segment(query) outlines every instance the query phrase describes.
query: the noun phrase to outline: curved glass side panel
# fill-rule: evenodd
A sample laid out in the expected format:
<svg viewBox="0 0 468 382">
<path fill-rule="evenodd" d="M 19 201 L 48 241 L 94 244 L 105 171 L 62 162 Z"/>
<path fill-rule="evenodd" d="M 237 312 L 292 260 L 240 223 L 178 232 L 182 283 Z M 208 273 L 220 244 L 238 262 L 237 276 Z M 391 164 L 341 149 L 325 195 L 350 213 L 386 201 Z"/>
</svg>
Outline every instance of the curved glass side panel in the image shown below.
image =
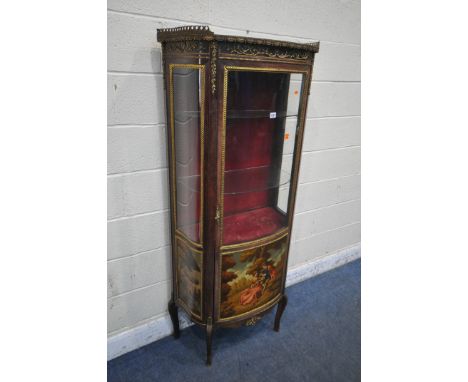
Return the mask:
<svg viewBox="0 0 468 382">
<path fill-rule="evenodd" d="M 304 74 L 284 71 L 278 69 L 258 68 L 226 67 L 225 72 L 227 89 L 225 89 L 223 103 L 225 119 L 224 124 L 224 148 L 225 152 L 222 183 L 223 215 L 222 229 L 223 245 L 229 245 L 251 241 L 275 234 L 288 226 L 288 208 L 294 148 L 299 119 L 299 108 Z"/>
<path fill-rule="evenodd" d="M 175 214 L 176 229 L 192 241 L 200 243 L 202 236 L 202 215 L 203 207 L 202 203 L 203 171 L 203 152 L 204 80 L 204 66 L 187 64 L 170 64 L 171 110 L 171 123 L 173 155 L 172 162 L 174 177 L 174 185 L 176 203 Z"/>
</svg>

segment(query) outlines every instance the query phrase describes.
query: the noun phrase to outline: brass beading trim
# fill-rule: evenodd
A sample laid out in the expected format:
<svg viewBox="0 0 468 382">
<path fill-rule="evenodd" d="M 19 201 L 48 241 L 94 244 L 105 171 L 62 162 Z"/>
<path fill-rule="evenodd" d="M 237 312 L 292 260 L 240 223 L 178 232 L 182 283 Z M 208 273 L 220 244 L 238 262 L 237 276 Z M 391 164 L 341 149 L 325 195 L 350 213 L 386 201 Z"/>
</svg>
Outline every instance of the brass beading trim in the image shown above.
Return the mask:
<svg viewBox="0 0 468 382">
<path fill-rule="evenodd" d="M 251 241 L 222 246 L 221 251 L 222 255 L 229 254 L 249 249 L 257 248 L 257 247 L 272 243 L 282 238 L 287 235 L 288 235 L 289 231 L 289 227 L 287 227 L 269 236 L 263 237 L 259 239 Z"/>
<path fill-rule="evenodd" d="M 255 308 L 247 312 L 237 315 L 224 318 L 219 317 L 219 311 L 218 314 L 218 322 L 237 321 L 250 316 L 250 315 L 254 314 L 254 315 L 264 311 L 270 308 L 277 303 L 280 299 L 282 295 L 281 292 L 276 297 L 262 305 L 262 306 Z"/>
<path fill-rule="evenodd" d="M 286 73 L 293 74 L 298 73 L 307 74 L 306 70 L 285 69 L 277 68 L 264 68 L 258 67 L 236 66 L 224 66 L 223 91 L 223 103 L 222 118 L 221 141 L 221 158 L 220 162 L 221 172 L 220 176 L 221 182 L 220 193 L 219 198 L 220 214 L 219 227 L 221 247 L 225 247 L 222 244 L 223 240 L 223 232 L 224 226 L 223 222 L 224 214 L 224 185 L 225 163 L 226 134 L 227 116 L 227 105 L 228 83 L 228 79 L 229 71 L 246 71 L 267 72 Z M 291 174 L 291 179 L 293 175 Z M 232 246 L 225 246 L 230 247 Z"/>
</svg>

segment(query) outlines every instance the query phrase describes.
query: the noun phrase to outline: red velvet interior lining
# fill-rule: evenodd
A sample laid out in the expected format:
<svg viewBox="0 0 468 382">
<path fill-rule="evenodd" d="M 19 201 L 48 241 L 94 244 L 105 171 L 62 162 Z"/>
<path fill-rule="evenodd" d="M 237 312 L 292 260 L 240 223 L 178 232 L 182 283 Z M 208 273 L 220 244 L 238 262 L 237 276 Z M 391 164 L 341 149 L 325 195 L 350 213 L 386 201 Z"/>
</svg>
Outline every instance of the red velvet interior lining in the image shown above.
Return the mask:
<svg viewBox="0 0 468 382">
<path fill-rule="evenodd" d="M 286 225 L 286 217 L 272 207 L 266 207 L 227 216 L 224 218 L 223 233 L 223 244 L 230 244 L 254 240 L 274 233 Z"/>
<path fill-rule="evenodd" d="M 277 111 L 278 90 L 285 77 L 281 74 L 273 74 L 254 72 L 232 72 L 229 77 L 229 87 L 230 91 L 228 97 L 227 112 L 225 171 L 229 171 L 275 165 L 278 158 L 273 157 L 273 147 L 276 140 L 284 138 L 275 130 L 276 124 L 276 119 L 271 119 L 265 114 L 265 118 L 237 118 L 246 113 L 264 110 Z M 244 192 L 233 195 L 225 195 L 224 206 L 224 215 L 234 214 L 244 211 L 268 206 L 272 198 L 273 190 L 263 187 L 263 191 Z M 252 175 L 247 174 L 245 179 L 236 180 L 236 183 L 245 184 L 247 191 L 249 187 L 249 182 L 256 182 L 256 190 L 262 189 L 261 183 L 267 184 L 268 178 L 274 174 L 265 171 L 262 177 L 256 176 L 256 180 L 247 178 Z M 229 193 L 229 184 L 227 182 L 225 191 Z"/>
<path fill-rule="evenodd" d="M 225 245 L 249 241 L 273 234 L 277 231 L 286 226 L 286 216 L 275 209 L 271 207 L 264 207 L 227 216 L 223 220 L 223 244 Z M 181 227 L 181 229 L 190 239 L 199 231 L 199 223 L 187 226 Z"/>
</svg>

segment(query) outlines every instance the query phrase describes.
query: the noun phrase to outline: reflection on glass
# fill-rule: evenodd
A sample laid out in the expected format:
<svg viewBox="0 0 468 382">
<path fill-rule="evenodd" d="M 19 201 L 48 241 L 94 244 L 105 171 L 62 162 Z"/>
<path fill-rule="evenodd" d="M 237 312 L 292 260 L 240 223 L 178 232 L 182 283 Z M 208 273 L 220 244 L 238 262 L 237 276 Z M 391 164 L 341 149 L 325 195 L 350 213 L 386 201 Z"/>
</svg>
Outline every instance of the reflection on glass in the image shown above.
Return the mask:
<svg viewBox="0 0 468 382">
<path fill-rule="evenodd" d="M 172 70 L 173 102 L 173 124 L 176 189 L 176 228 L 183 233 L 190 239 L 196 242 L 200 242 L 201 220 L 201 168 L 202 164 L 200 143 L 202 106 L 200 87 L 200 70 L 196 68 L 174 66 Z"/>
<path fill-rule="evenodd" d="M 270 235 L 286 227 L 288 219 L 288 202 L 294 145 L 298 120 L 300 98 L 302 86 L 302 74 L 255 71 L 229 71 L 227 98 L 224 175 L 223 228 L 223 245 L 253 240 Z"/>
</svg>

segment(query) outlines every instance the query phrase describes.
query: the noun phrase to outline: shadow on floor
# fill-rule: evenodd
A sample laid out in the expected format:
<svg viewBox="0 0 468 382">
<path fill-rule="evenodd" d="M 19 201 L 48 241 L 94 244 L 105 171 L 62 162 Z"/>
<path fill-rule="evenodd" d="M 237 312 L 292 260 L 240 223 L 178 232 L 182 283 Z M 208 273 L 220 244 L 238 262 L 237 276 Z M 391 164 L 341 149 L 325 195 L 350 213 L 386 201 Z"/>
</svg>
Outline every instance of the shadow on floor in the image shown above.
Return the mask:
<svg viewBox="0 0 468 382">
<path fill-rule="evenodd" d="M 360 381 L 360 259 L 351 263 L 290 287 L 286 291 L 289 301 L 281 322 L 281 329 L 279 333 L 273 331 L 274 311 L 267 315 L 253 327 L 243 327 L 236 329 L 217 329 L 213 339 L 213 366 L 205 367 L 205 341 L 204 330 L 194 325 L 182 331 L 179 340 L 168 337 L 126 354 L 108 362 L 108 382 L 191 381 L 253 382 L 264 381 L 293 382 L 297 381 L 334 382 L 347 382 Z"/>
</svg>

